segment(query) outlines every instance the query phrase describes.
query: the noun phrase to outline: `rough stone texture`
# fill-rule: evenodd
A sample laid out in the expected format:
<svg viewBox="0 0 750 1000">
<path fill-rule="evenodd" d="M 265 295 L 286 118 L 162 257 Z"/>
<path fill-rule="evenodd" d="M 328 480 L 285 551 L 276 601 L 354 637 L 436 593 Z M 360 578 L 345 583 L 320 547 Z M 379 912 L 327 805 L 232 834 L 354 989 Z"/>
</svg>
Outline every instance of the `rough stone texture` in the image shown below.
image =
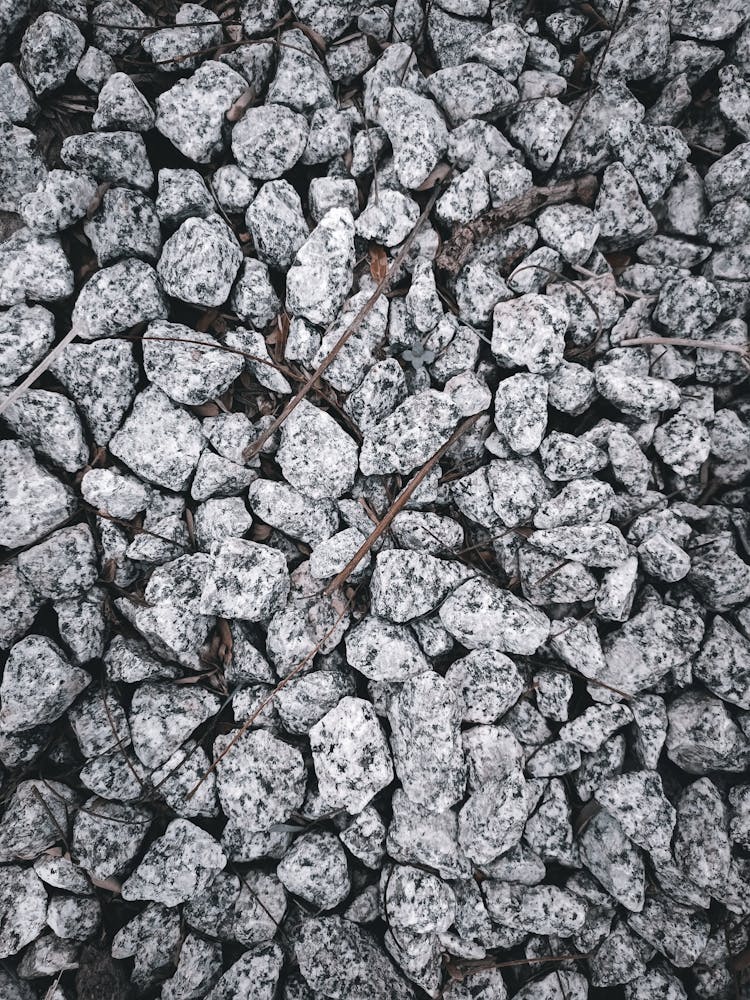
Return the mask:
<svg viewBox="0 0 750 1000">
<path fill-rule="evenodd" d="M 5 1000 L 372 1000 L 588 1000 L 725 1000 L 746 993 L 750 883 L 750 637 L 748 315 L 750 296 L 750 22 L 741 0 L 525 5 L 511 0 L 300 0 L 223 4 L 0 0 L 0 801 L 0 996 Z"/>
</svg>

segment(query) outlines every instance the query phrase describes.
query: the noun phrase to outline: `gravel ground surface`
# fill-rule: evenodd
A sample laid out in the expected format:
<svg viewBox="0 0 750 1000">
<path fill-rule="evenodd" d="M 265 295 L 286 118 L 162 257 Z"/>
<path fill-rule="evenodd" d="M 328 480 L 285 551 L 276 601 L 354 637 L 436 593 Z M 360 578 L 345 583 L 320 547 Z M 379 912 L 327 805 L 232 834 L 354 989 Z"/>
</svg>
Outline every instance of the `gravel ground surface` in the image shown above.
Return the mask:
<svg viewBox="0 0 750 1000">
<path fill-rule="evenodd" d="M 0 1000 L 605 1000 L 739 1000 L 750 995 L 750 344 L 750 9 L 745 0 L 394 0 L 248 0 L 178 4 L 162 0 L 0 0 Z"/>
</svg>

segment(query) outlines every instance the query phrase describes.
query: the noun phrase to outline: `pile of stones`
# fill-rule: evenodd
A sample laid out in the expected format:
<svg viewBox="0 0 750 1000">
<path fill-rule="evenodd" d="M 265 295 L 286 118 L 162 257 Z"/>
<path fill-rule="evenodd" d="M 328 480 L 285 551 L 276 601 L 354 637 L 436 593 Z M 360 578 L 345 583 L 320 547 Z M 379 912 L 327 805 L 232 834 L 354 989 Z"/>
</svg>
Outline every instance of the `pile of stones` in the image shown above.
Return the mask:
<svg viewBox="0 0 750 1000">
<path fill-rule="evenodd" d="M 600 0 L 595 4 L 512 0 L 238 0 L 204 4 L 116 0 L 0 0 L 0 996 L 5 1000 L 419 1000 L 587 1000 L 721 1000 L 750 995 L 750 393 L 750 6 L 743 0 Z"/>
</svg>

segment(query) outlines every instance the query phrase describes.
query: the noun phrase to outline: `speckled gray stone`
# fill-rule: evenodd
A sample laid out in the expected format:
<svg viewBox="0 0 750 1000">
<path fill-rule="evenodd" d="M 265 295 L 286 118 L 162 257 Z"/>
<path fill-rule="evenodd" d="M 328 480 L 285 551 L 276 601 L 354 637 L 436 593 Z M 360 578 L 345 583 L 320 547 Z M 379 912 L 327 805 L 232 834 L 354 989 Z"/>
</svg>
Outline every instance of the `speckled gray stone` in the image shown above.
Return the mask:
<svg viewBox="0 0 750 1000">
<path fill-rule="evenodd" d="M 55 465 L 70 472 L 75 472 L 85 464 L 88 458 L 89 449 L 84 437 L 81 421 L 72 402 L 60 394 L 43 390 L 29 390 L 24 395 L 23 400 L 13 403 L 6 407 L 3 417 L 5 421 L 21 440 L 46 456 Z"/>
<path fill-rule="evenodd" d="M 413 1000 L 413 991 L 401 978 L 387 957 L 368 935 L 355 924 L 336 916 L 307 919 L 301 925 L 295 945 L 295 953 L 303 976 L 310 987 L 317 991 L 325 989 L 333 995 L 350 1000 L 367 1000 L 375 991 L 394 1000 Z"/>
<path fill-rule="evenodd" d="M 308 135 L 308 125 L 304 116 L 293 111 L 281 104 L 270 104 L 249 108 L 243 117 L 233 128 L 231 140 L 233 153 L 238 164 L 253 178 L 260 180 L 273 180 L 281 177 L 294 166 L 304 151 Z"/>
<path fill-rule="evenodd" d="M 163 391 L 155 386 L 150 386 L 137 395 L 129 416 L 110 442 L 111 452 L 143 479 L 172 490 L 180 490 L 184 488 L 197 465 L 204 442 L 199 421 L 171 401 Z"/>
<path fill-rule="evenodd" d="M 276 457 L 286 479 L 293 487 L 315 499 L 338 498 L 350 488 L 356 474 L 358 449 L 354 441 L 327 412 L 304 400 L 294 410 L 283 425 L 280 445 Z"/>
<path fill-rule="evenodd" d="M 229 818 L 239 820 L 250 831 L 266 831 L 273 823 L 285 823 L 291 814 L 301 806 L 305 791 L 305 771 L 302 757 L 299 751 L 263 730 L 241 734 L 236 730 L 214 741 L 213 755 L 215 760 L 225 750 L 231 740 L 235 740 L 232 750 L 224 755 L 217 767 L 217 791 L 223 811 Z"/>
<path fill-rule="evenodd" d="M 93 175 L 97 181 L 128 185 L 144 190 L 152 186 L 154 179 L 143 138 L 140 134 L 126 131 L 103 132 L 69 136 L 63 140 L 60 156 L 67 167 Z"/>
<path fill-rule="evenodd" d="M 136 258 L 129 258 L 96 272 L 80 292 L 73 310 L 72 321 L 81 339 L 89 341 L 122 333 L 136 325 L 153 319 L 167 317 L 167 305 L 154 269 L 146 263 Z"/>
<path fill-rule="evenodd" d="M 286 306 L 290 313 L 303 317 L 320 326 L 326 326 L 334 320 L 351 286 L 353 275 L 354 253 L 354 223 L 349 209 L 332 209 L 320 221 L 309 237 L 299 248 L 287 276 Z"/>
<path fill-rule="evenodd" d="M 73 171 L 51 170 L 43 182 L 34 192 L 22 196 L 19 205 L 19 213 L 28 227 L 33 231 L 46 235 L 51 235 L 72 225 L 80 219 L 84 217 L 96 192 L 96 184 L 90 176 Z"/>
<path fill-rule="evenodd" d="M 435 167 L 446 148 L 448 135 L 445 123 L 434 102 L 402 87 L 388 86 L 380 94 L 378 102 L 378 123 L 384 128 L 393 147 L 395 168 L 400 183 L 410 190 L 420 186 Z"/>
<path fill-rule="evenodd" d="M 219 215 L 210 215 L 204 219 L 188 218 L 164 245 L 157 267 L 158 273 L 166 294 L 202 306 L 217 306 L 226 301 L 242 261 L 242 255 L 234 234 Z"/>
<path fill-rule="evenodd" d="M 174 27 L 168 27 L 146 34 L 142 39 L 142 45 L 160 71 L 164 72 L 189 70 L 195 68 L 201 56 L 194 54 L 221 44 L 223 35 L 219 19 L 215 14 L 196 3 L 182 3 L 174 18 Z"/>
<path fill-rule="evenodd" d="M 45 927 L 47 910 L 47 895 L 41 881 L 32 869 L 13 865 L 4 866 L 0 872 L 0 909 L 3 931 L 0 937 L 0 954 L 5 958 L 16 954 L 27 944 L 35 940 Z"/>
<path fill-rule="evenodd" d="M 187 820 L 177 819 L 171 822 L 162 836 L 153 843 L 135 871 L 122 886 L 123 898 L 129 900 L 150 899 L 168 906 L 174 906 L 201 894 L 210 883 L 215 874 L 223 869 L 226 863 L 226 858 L 218 844 L 211 836 Z"/>
<path fill-rule="evenodd" d="M 246 213 L 246 223 L 251 234 L 259 259 L 270 266 L 284 271 L 289 268 L 297 252 L 309 236 L 309 229 L 304 217 L 299 196 L 287 181 L 268 181 L 261 188 Z"/>
<path fill-rule="evenodd" d="M 21 70 L 37 97 L 62 86 L 67 76 L 76 66 L 85 48 L 84 37 L 73 22 L 55 12 L 46 12 L 39 16 L 24 33 L 21 45 Z"/>
<path fill-rule="evenodd" d="M 138 379 L 138 369 L 135 361 L 133 344 L 125 341 L 100 340 L 90 344 L 71 343 L 51 364 L 50 370 L 72 396 L 80 409 L 96 443 L 106 444 L 120 425 L 135 396 Z"/>
<path fill-rule="evenodd" d="M 29 306 L 22 304 L 16 304 L 0 314 L 0 388 L 7 388 L 29 371 L 46 352 L 53 342 L 55 331 L 54 316 L 41 305 Z"/>
<path fill-rule="evenodd" d="M 440 619 L 447 630 L 460 642 L 469 648 L 489 647 L 498 651 L 531 655 L 545 640 L 549 631 L 549 622 L 546 616 L 526 602 L 503 590 L 483 578 L 477 577 L 462 584 L 445 600 L 440 609 Z"/>
<path fill-rule="evenodd" d="M 111 188 L 104 193 L 100 206 L 92 218 L 84 223 L 84 231 L 89 240 L 101 267 L 127 257 L 140 257 L 150 261 L 157 260 L 162 243 L 158 217 L 153 202 L 140 192 L 125 188 Z"/>
<path fill-rule="evenodd" d="M 461 711 L 460 701 L 453 687 L 437 674 L 428 671 L 407 680 L 390 708 L 391 738 L 396 770 L 406 793 L 413 801 L 439 812 L 461 800 L 464 791 L 466 776 L 459 730 Z"/>
<path fill-rule="evenodd" d="M 332 909 L 342 902 L 350 892 L 351 886 L 346 857 L 344 850 L 335 834 L 322 832 L 312 832 L 298 838 L 277 867 L 278 878 L 287 890 L 313 906 L 319 911 Z"/>
<path fill-rule="evenodd" d="M 201 600 L 201 611 L 208 614 L 219 614 L 226 618 L 256 621 L 267 619 L 284 604 L 289 590 L 289 576 L 283 555 L 275 549 L 241 539 L 227 539 L 213 548 L 211 558 L 211 568 L 203 589 Z"/>
<path fill-rule="evenodd" d="M 310 744 L 320 795 L 327 808 L 334 809 L 345 808 L 351 815 L 361 812 L 376 793 L 388 786 L 393 779 L 393 768 L 387 741 L 371 705 L 362 699 L 348 696 L 343 699 L 309 730 Z"/>
<path fill-rule="evenodd" d="M 73 290 L 73 273 L 58 238 L 43 236 L 25 228 L 17 231 L 0 245 L 0 306 L 10 306 L 27 301 L 55 302 L 68 298 Z"/>
<path fill-rule="evenodd" d="M 200 65 L 191 76 L 179 81 L 170 89 L 159 95 L 156 102 L 156 128 L 171 141 L 176 148 L 188 158 L 199 163 L 208 163 L 220 155 L 225 145 L 225 114 L 246 89 L 248 84 L 241 75 L 223 63 L 208 59 Z"/>
<path fill-rule="evenodd" d="M 12 548 L 31 544 L 44 536 L 72 513 L 76 506 L 74 497 L 64 485 L 37 463 L 30 448 L 13 440 L 0 441 L 0 544 Z"/>
</svg>

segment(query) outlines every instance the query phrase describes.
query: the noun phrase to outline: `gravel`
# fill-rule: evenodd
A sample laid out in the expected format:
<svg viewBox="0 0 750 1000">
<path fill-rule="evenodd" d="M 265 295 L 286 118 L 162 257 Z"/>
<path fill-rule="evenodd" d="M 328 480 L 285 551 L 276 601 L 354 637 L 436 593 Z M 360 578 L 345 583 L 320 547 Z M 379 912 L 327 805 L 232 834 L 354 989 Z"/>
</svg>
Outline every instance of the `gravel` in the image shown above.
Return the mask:
<svg viewBox="0 0 750 1000">
<path fill-rule="evenodd" d="M 483 0 L 151 4 L 143 0 L 0 2 L 0 996 L 9 1000 L 386 1000 L 733 1000 L 748 993 L 750 850 L 750 341 L 750 19 L 740 0 L 531 5 Z"/>
</svg>

